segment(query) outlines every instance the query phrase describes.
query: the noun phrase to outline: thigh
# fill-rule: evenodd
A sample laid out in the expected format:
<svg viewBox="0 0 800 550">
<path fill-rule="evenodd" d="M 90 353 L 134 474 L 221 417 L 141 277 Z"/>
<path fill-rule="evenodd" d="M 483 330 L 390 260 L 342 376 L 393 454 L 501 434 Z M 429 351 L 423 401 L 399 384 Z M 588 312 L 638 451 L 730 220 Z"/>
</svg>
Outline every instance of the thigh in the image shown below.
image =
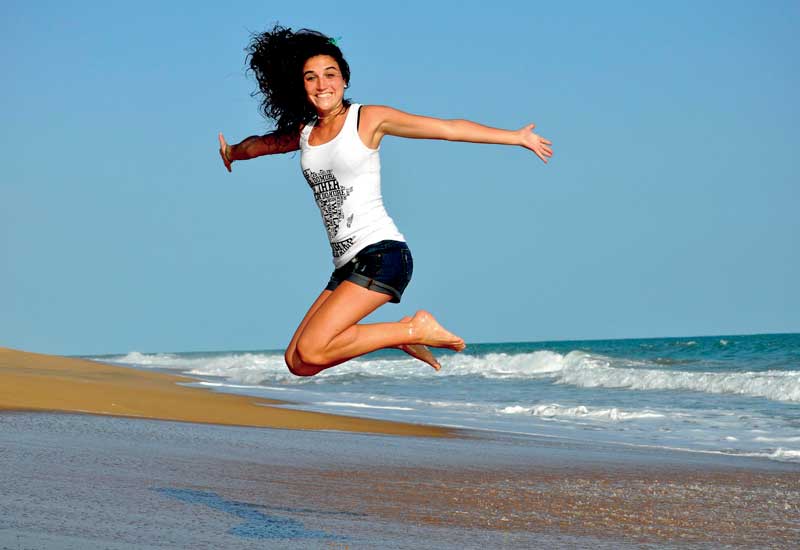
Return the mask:
<svg viewBox="0 0 800 550">
<path fill-rule="evenodd" d="M 343 281 L 319 306 L 310 317 L 302 332 L 304 337 L 310 338 L 322 343 L 326 344 L 346 329 L 356 324 L 379 307 L 391 299 L 390 295 L 370 290 L 349 281 Z"/>
<path fill-rule="evenodd" d="M 308 310 L 296 330 L 287 348 L 286 353 L 287 357 L 292 357 L 299 338 L 309 321 L 317 311 L 331 295 L 333 291 L 327 290 L 323 290 Z"/>
</svg>

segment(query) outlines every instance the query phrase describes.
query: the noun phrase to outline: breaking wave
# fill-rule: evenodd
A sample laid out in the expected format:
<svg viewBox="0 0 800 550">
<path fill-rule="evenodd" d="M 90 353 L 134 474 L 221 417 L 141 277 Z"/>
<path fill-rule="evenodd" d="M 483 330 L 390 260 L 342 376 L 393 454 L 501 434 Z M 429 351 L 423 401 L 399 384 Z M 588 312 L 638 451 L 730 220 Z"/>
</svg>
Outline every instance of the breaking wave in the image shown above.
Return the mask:
<svg viewBox="0 0 800 550">
<path fill-rule="evenodd" d="M 101 360 L 147 368 L 173 369 L 201 376 L 219 377 L 236 384 L 332 384 L 379 378 L 403 380 L 436 376 L 457 377 L 479 377 L 498 380 L 550 379 L 555 383 L 587 388 L 621 388 L 633 390 L 677 390 L 759 397 L 781 402 L 800 402 L 800 372 L 771 370 L 760 372 L 703 372 L 669 369 L 667 364 L 614 358 L 578 351 L 561 354 L 547 350 L 524 353 L 489 353 L 480 355 L 448 354 L 440 359 L 444 369 L 438 374 L 429 367 L 409 358 L 360 358 L 341 365 L 312 378 L 297 378 L 288 372 L 280 352 L 225 353 L 219 354 L 147 354 L 132 352 L 122 356 L 97 358 Z"/>
<path fill-rule="evenodd" d="M 546 418 L 557 418 L 605 420 L 614 422 L 650 418 L 663 418 L 663 414 L 651 410 L 633 411 L 624 411 L 615 407 L 609 408 L 594 408 L 580 405 L 571 407 L 567 407 L 556 404 L 541 404 L 530 407 L 518 406 L 509 406 L 497 411 L 504 414 L 526 414 Z"/>
</svg>

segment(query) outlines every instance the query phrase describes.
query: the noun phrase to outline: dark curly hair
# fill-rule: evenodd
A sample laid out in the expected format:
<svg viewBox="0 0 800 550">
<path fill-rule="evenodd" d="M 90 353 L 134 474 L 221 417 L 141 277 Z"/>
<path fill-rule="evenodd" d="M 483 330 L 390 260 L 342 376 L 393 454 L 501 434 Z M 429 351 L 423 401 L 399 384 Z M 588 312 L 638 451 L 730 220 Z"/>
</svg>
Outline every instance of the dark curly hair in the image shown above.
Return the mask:
<svg viewBox="0 0 800 550">
<path fill-rule="evenodd" d="M 316 111 L 307 100 L 302 77 L 302 69 L 307 59 L 319 55 L 327 55 L 333 57 L 338 64 L 343 78 L 346 84 L 350 82 L 350 69 L 340 49 L 328 36 L 310 29 L 302 29 L 295 31 L 276 24 L 270 31 L 254 34 L 247 50 L 247 62 L 257 81 L 259 89 L 251 95 L 262 95 L 260 110 L 265 117 L 274 121 L 276 132 L 283 135 L 296 133 L 301 124 L 307 124 L 316 117 Z M 344 106 L 349 105 L 349 101 L 344 100 Z"/>
</svg>

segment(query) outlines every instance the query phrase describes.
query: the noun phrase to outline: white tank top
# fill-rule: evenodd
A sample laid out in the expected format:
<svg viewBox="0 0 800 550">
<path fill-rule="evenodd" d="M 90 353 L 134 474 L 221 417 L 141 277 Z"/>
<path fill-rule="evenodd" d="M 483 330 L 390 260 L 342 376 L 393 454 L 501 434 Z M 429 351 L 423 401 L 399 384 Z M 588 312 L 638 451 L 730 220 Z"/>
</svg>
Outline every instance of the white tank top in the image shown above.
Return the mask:
<svg viewBox="0 0 800 550">
<path fill-rule="evenodd" d="M 310 186 L 324 222 L 333 254 L 333 263 L 336 268 L 342 267 L 365 247 L 383 240 L 406 241 L 383 206 L 380 183 L 380 164 L 379 149 L 369 149 L 359 138 L 357 127 L 359 104 L 351 104 L 346 115 L 345 123 L 339 133 L 329 142 L 317 146 L 311 145 L 307 141 L 315 122 L 308 123 L 303 129 L 300 136 L 301 164 L 305 178 Z"/>
</svg>

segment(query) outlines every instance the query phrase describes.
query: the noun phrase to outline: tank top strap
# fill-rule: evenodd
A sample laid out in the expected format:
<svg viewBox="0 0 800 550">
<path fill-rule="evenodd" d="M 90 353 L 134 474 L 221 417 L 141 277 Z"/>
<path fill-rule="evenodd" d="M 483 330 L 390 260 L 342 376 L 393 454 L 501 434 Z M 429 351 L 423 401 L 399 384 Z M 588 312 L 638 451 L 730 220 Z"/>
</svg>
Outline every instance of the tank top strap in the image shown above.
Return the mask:
<svg viewBox="0 0 800 550">
<path fill-rule="evenodd" d="M 350 105 L 342 132 L 347 132 L 348 135 L 357 134 L 358 130 L 357 122 L 359 117 L 359 113 L 361 105 L 355 103 Z"/>
<path fill-rule="evenodd" d="M 308 140 L 311 132 L 314 126 L 314 121 L 310 121 L 312 122 L 306 123 L 300 133 L 300 143 L 301 147 L 306 147 L 308 144 Z"/>
</svg>

